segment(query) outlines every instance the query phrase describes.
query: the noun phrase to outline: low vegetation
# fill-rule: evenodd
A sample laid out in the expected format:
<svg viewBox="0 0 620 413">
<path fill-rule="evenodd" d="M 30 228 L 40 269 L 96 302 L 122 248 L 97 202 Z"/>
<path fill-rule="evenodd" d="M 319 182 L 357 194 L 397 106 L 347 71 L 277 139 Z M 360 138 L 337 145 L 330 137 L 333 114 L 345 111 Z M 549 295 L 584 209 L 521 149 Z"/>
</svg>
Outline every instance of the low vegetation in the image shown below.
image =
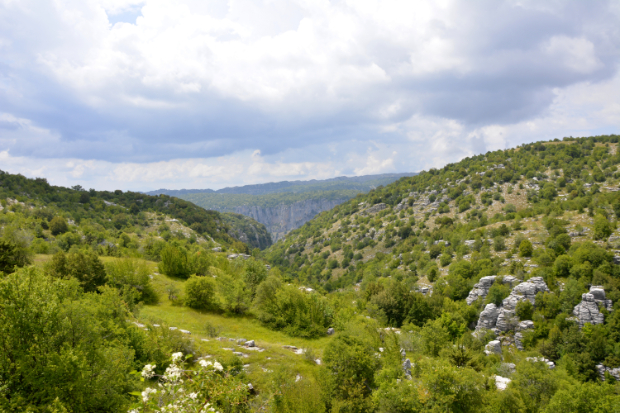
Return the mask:
<svg viewBox="0 0 620 413">
<path fill-rule="evenodd" d="M 617 227 L 620 210 L 618 135 L 536 143 L 484 154 L 375 189 L 322 214 L 266 250 L 251 248 L 229 236 L 224 221 L 214 217 L 199 229 L 175 198 L 153 197 L 138 204 L 137 196 L 62 189 L 72 202 L 28 189 L 45 183 L 2 174 L 2 182 L 21 182 L 4 191 L 0 216 L 0 344 L 0 410 L 41 412 L 138 411 L 142 412 L 177 411 L 366 412 L 456 411 L 461 412 L 614 412 L 620 404 L 620 240 Z"/>
</svg>

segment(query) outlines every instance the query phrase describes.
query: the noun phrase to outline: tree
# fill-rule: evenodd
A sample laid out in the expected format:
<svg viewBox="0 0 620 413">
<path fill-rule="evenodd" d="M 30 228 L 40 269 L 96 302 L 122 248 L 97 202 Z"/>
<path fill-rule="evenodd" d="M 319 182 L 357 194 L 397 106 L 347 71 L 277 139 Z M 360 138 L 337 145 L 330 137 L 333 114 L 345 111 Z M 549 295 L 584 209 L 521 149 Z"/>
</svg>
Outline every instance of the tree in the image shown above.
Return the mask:
<svg viewBox="0 0 620 413">
<path fill-rule="evenodd" d="M 510 293 L 510 288 L 506 285 L 500 280 L 496 279 L 494 283 L 489 290 L 486 299 L 486 303 L 493 303 L 497 306 L 500 307 L 503 301 Z"/>
<path fill-rule="evenodd" d="M 104 285 L 106 281 L 106 274 L 104 266 L 100 259 L 93 253 L 85 254 L 81 252 L 66 254 L 61 251 L 52 257 L 51 261 L 47 267 L 47 272 L 56 278 L 75 279 L 79 282 L 85 292 L 96 292 L 98 287 Z"/>
<path fill-rule="evenodd" d="M 422 329 L 421 334 L 423 341 L 424 352 L 428 355 L 433 357 L 437 357 L 440 351 L 450 343 L 450 334 L 446 327 L 444 327 L 442 322 L 439 318 L 433 321 L 428 321 Z"/>
<path fill-rule="evenodd" d="M 159 271 L 171 277 L 186 278 L 190 275 L 191 268 L 190 268 L 187 251 L 181 247 L 176 247 L 168 244 L 160 253 L 161 261 L 159 264 Z"/>
<path fill-rule="evenodd" d="M 6 240 L 0 240 L 0 271 L 5 274 L 12 273 L 15 267 L 23 267 L 31 263 L 31 256 L 30 252 L 25 245 L 19 245 L 13 242 Z"/>
<path fill-rule="evenodd" d="M 136 330 L 132 335 L 128 334 L 127 313 L 126 307 L 115 289 L 104 287 L 102 294 L 84 294 L 77 281 L 50 278 L 33 267 L 15 272 L 0 280 L 0 335 L 3 349 L 0 353 L 0 379 L 3 383 L 0 395 L 0 411 L 109 412 L 126 411 L 130 400 L 129 392 L 134 390 L 133 379 L 129 373 L 133 368 L 135 351 L 124 343 L 140 342 L 148 346 L 142 332 Z"/>
<path fill-rule="evenodd" d="M 459 276 L 463 278 L 467 279 L 471 278 L 474 274 L 471 263 L 465 260 L 461 260 L 455 262 L 450 265 L 449 270 L 449 274 L 452 275 Z"/>
<path fill-rule="evenodd" d="M 598 214 L 595 218 L 594 223 L 594 231 L 593 236 L 595 240 L 607 239 L 612 234 L 613 230 L 612 226 L 608 219 L 602 215 Z"/>
<path fill-rule="evenodd" d="M 331 374 L 336 387 L 334 393 L 337 399 L 345 400 L 355 398 L 363 398 L 369 395 L 374 385 L 374 373 L 379 364 L 379 360 L 374 356 L 374 350 L 359 338 L 343 334 L 336 337 L 328 344 L 323 353 L 323 360 L 326 368 Z M 362 392 L 357 392 L 358 388 Z"/>
<path fill-rule="evenodd" d="M 57 216 L 52 219 L 52 220 L 49 225 L 50 230 L 52 234 L 52 235 L 56 236 L 60 234 L 62 234 L 68 231 L 68 227 L 67 222 L 63 217 Z"/>
<path fill-rule="evenodd" d="M 523 257 L 531 257 L 533 252 L 533 247 L 532 242 L 527 239 L 523 239 L 525 240 L 522 240 L 519 246 L 519 255 Z"/>
<path fill-rule="evenodd" d="M 526 300 L 521 301 L 517 304 L 515 312 L 517 316 L 518 316 L 520 320 L 531 320 L 532 318 L 534 309 L 533 306 L 529 300 L 525 299 Z"/>
<path fill-rule="evenodd" d="M 185 304 L 189 307 L 197 309 L 209 309 L 215 307 L 215 296 L 216 284 L 212 277 L 205 277 L 191 276 L 185 283 Z"/>
</svg>

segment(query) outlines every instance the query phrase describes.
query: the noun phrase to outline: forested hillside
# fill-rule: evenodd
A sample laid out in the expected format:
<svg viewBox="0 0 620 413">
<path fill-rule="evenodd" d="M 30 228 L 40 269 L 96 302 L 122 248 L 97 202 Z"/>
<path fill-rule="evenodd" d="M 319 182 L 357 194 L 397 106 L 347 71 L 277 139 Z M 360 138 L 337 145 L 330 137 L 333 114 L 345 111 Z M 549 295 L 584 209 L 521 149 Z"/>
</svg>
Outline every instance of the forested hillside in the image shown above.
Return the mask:
<svg viewBox="0 0 620 413">
<path fill-rule="evenodd" d="M 174 198 L 53 188 L 42 182 L 4 174 L 0 238 L 0 411 L 65 412 L 383 412 L 617 412 L 620 405 L 620 160 L 620 135 L 535 143 L 479 155 L 375 189 L 324 212 L 262 252 L 230 238 L 224 219 L 203 231 L 193 229 L 189 213 Z"/>
<path fill-rule="evenodd" d="M 118 191 L 110 192 L 106 191 L 86 190 L 78 186 L 71 189 L 49 185 L 44 178 L 30 179 L 0 171 L 0 198 L 5 208 L 10 198 L 19 204 L 27 204 L 42 219 L 61 212 L 64 217 L 78 224 L 83 220 L 87 220 L 109 230 L 117 231 L 127 227 L 144 225 L 145 221 L 144 212 L 157 212 L 178 220 L 198 234 L 218 242 L 230 243 L 243 238 L 251 248 L 258 247 L 263 248 L 272 243 L 264 226 L 250 218 L 230 217 L 215 211 L 206 210 L 186 201 L 165 195 L 151 196 L 139 193 Z M 245 236 L 246 231 L 254 236 Z"/>
</svg>

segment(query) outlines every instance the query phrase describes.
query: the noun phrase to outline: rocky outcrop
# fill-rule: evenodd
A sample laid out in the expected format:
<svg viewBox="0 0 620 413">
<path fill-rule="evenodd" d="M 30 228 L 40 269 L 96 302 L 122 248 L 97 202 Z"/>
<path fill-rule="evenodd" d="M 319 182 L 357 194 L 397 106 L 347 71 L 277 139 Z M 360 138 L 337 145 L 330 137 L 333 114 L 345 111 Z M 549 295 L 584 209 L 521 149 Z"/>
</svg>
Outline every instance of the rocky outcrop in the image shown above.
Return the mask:
<svg viewBox="0 0 620 413">
<path fill-rule="evenodd" d="M 589 293 L 593 295 L 595 302 L 605 307 L 608 311 L 612 311 L 613 307 L 612 306 L 612 300 L 607 300 L 603 286 L 591 286 Z"/>
<path fill-rule="evenodd" d="M 378 203 L 366 209 L 361 212 L 361 215 L 364 215 L 373 214 L 385 209 L 389 207 L 384 203 Z"/>
<path fill-rule="evenodd" d="M 488 292 L 495 280 L 496 276 L 487 276 L 481 278 L 478 283 L 476 283 L 466 299 L 467 304 L 470 305 L 479 298 L 485 299 L 488 294 Z"/>
<path fill-rule="evenodd" d="M 520 301 L 527 300 L 534 304 L 535 304 L 535 296 L 540 292 L 550 292 L 542 277 L 533 277 L 533 278 L 514 287 L 509 296 L 503 300 L 503 305 L 499 312 L 496 324 L 497 329 L 504 332 L 515 329 L 518 323 L 518 319 L 515 314 L 516 306 Z"/>
<path fill-rule="evenodd" d="M 291 230 L 298 228 L 318 214 L 331 209 L 347 200 L 347 198 L 330 200 L 326 199 L 309 199 L 289 204 L 280 204 L 273 207 L 263 207 L 251 205 L 244 205 L 233 208 L 235 212 L 252 218 L 257 221 L 265 225 L 271 236 L 274 243 L 282 238 Z"/>
<path fill-rule="evenodd" d="M 604 316 L 599 310 L 598 305 L 595 300 L 594 296 L 590 293 L 583 293 L 582 296 L 582 300 L 579 304 L 574 307 L 573 313 L 577 318 L 580 328 L 581 328 L 587 323 L 594 324 L 602 324 L 604 321 Z"/>
<path fill-rule="evenodd" d="M 517 329 L 519 325 L 519 320 L 515 313 L 516 307 L 519 301 L 527 300 L 535 305 L 535 297 L 538 292 L 550 292 L 542 277 L 535 277 L 514 287 L 509 296 L 503 300 L 502 306 L 498 308 L 493 304 L 488 304 L 480 315 L 476 330 L 487 329 L 495 329 L 496 332 L 500 331 L 504 332 Z M 508 282 L 516 282 L 513 276 Z M 488 285 L 487 280 L 484 285 Z M 479 290 L 484 289 L 479 286 Z"/>
<path fill-rule="evenodd" d="M 489 290 L 495 281 L 498 276 L 487 276 L 481 278 L 478 283 L 476 283 L 466 299 L 467 304 L 470 305 L 480 297 L 483 301 L 488 294 Z M 511 287 L 519 283 L 521 281 L 513 276 L 506 276 L 501 280 L 505 284 L 510 284 Z"/>
<path fill-rule="evenodd" d="M 620 381 L 620 367 L 616 368 L 610 368 L 605 366 L 601 364 L 597 365 L 596 364 L 596 368 L 600 377 L 604 382 L 605 378 L 605 373 L 608 372 L 616 381 Z"/>
<path fill-rule="evenodd" d="M 499 313 L 499 309 L 497 308 L 495 304 L 491 303 L 486 305 L 485 309 L 481 313 L 475 330 L 488 329 L 495 329 Z"/>
<path fill-rule="evenodd" d="M 518 325 L 516 329 L 517 332 L 515 333 L 514 340 L 515 345 L 518 350 L 524 350 L 524 347 L 522 342 L 523 338 L 523 332 L 527 330 L 532 329 L 534 328 L 534 324 L 533 321 L 529 320 L 524 320 L 526 321 L 521 321 Z"/>
<path fill-rule="evenodd" d="M 492 340 L 494 341 L 490 341 L 485 347 L 485 351 L 484 349 L 485 354 L 489 355 L 494 354 L 501 354 L 502 352 L 501 342 L 498 340 Z"/>
</svg>

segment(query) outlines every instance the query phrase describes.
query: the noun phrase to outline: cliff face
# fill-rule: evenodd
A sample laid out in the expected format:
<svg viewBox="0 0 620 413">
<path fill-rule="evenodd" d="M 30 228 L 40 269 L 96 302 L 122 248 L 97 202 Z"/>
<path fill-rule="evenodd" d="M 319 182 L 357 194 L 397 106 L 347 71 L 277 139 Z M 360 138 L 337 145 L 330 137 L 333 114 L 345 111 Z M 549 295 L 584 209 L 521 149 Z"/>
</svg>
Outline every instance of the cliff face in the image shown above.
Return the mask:
<svg viewBox="0 0 620 413">
<path fill-rule="evenodd" d="M 238 206 L 234 208 L 235 212 L 252 218 L 265 225 L 271 235 L 273 243 L 284 237 L 287 232 L 300 227 L 305 223 L 321 212 L 329 210 L 349 199 L 344 198 L 342 199 L 329 200 L 323 199 L 311 199 L 300 201 L 287 205 L 278 205 L 274 207 L 245 206 Z"/>
</svg>

